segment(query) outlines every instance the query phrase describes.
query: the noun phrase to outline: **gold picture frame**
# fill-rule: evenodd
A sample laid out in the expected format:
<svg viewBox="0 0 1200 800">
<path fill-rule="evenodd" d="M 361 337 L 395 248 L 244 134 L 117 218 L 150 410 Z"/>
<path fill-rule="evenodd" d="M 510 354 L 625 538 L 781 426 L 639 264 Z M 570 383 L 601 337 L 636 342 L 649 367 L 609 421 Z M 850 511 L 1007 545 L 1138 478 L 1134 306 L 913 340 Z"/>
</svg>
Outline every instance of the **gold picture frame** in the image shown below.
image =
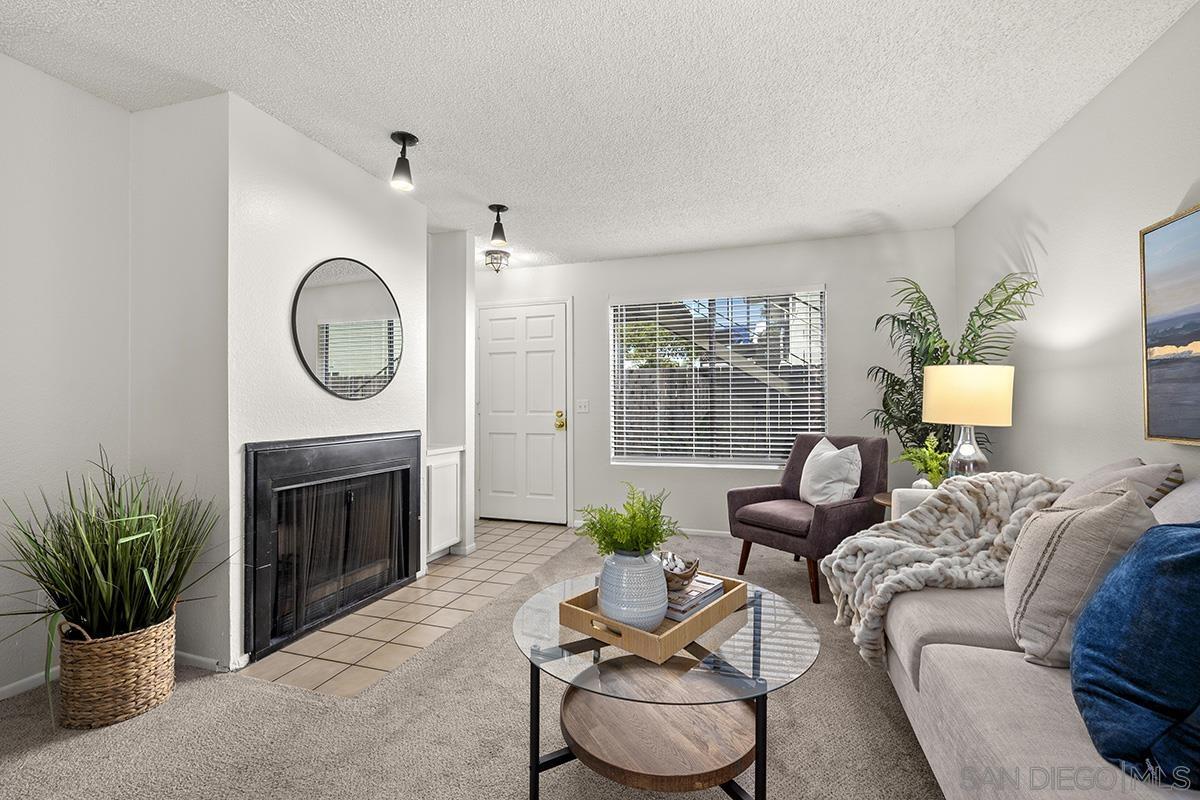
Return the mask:
<svg viewBox="0 0 1200 800">
<path fill-rule="evenodd" d="M 1200 204 L 1142 229 L 1139 234 L 1142 330 L 1143 418 L 1145 440 L 1200 446 Z M 1148 265 L 1147 236 L 1151 239 Z"/>
</svg>

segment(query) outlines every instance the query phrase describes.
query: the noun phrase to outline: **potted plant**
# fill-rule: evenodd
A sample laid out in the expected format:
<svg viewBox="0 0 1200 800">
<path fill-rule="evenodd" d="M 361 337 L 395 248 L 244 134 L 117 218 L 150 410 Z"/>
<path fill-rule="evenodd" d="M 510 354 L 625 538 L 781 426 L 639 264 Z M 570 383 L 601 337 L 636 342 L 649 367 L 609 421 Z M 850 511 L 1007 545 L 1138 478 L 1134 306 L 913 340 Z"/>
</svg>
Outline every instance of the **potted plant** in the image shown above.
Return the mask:
<svg viewBox="0 0 1200 800">
<path fill-rule="evenodd" d="M 584 521 L 576 532 L 591 539 L 600 555 L 606 556 L 600 574 L 598 597 L 601 614 L 613 620 L 645 630 L 655 630 L 664 620 L 667 608 L 667 588 L 663 568 L 654 551 L 670 537 L 680 533 L 677 522 L 663 512 L 663 505 L 668 495 L 665 491 L 651 495 L 627 483 L 626 501 L 621 509 L 605 506 L 588 506 L 580 510 Z"/>
<path fill-rule="evenodd" d="M 940 450 L 937 437 L 930 433 L 921 447 L 908 447 L 893 463 L 905 462 L 910 464 L 921 477 L 913 484 L 913 488 L 935 488 L 941 483 L 945 476 L 949 453 Z"/>
<path fill-rule="evenodd" d="M 48 600 L 47 605 L 8 613 L 36 617 L 26 627 L 47 619 L 49 624 L 46 665 L 47 687 L 56 633 L 60 644 L 60 725 L 72 728 L 95 728 L 143 714 L 168 699 L 174 687 L 175 607 L 183 592 L 200 578 L 189 581 L 189 574 L 218 518 L 212 503 L 185 496 L 179 483 L 161 484 L 149 475 L 119 476 L 102 450 L 96 476 L 85 475 L 77 489 L 68 478 L 66 497 L 56 509 L 43 495 L 44 515 L 30 507 L 30 518 L 22 520 L 14 511 L 10 539 L 16 559 L 2 566 L 33 581 Z"/>
<path fill-rule="evenodd" d="M 890 281 L 900 285 L 893 295 L 903 310 L 879 316 L 875 329 L 887 328 L 891 345 L 903 366 L 896 372 L 883 366 L 872 366 L 867 375 L 881 390 L 881 406 L 868 412 L 876 428 L 896 435 L 903 448 L 920 448 L 930 434 L 936 437 L 939 451 L 952 449 L 952 426 L 927 423 L 922 420 L 923 368 L 930 365 L 995 363 L 1007 356 L 1015 337 L 1014 324 L 1025 319 L 1028 310 L 1040 293 L 1037 279 L 1029 274 L 1011 273 L 1003 277 L 985 293 L 967 315 L 962 333 L 957 342 L 949 341 L 943 332 L 937 310 L 920 285 L 909 277 Z M 987 446 L 986 436 L 979 439 Z"/>
</svg>

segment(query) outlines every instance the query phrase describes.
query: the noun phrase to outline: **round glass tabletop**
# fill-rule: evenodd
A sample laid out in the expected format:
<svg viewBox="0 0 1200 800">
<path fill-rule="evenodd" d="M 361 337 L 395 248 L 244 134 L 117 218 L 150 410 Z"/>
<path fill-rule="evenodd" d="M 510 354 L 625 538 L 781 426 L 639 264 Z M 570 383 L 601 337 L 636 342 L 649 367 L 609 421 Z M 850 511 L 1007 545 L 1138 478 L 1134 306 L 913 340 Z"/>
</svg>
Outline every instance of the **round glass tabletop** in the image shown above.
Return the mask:
<svg viewBox="0 0 1200 800">
<path fill-rule="evenodd" d="M 528 599 L 517 612 L 513 624 L 514 637 L 520 650 L 540 670 L 578 688 L 606 696 L 640 702 L 674 705 L 695 705 L 752 699 L 783 687 L 803 674 L 816 661 L 820 642 L 817 628 L 797 607 L 779 595 L 748 583 L 746 604 L 660 666 L 559 624 L 559 602 L 596 587 L 596 574 L 580 576 L 549 586 Z"/>
</svg>

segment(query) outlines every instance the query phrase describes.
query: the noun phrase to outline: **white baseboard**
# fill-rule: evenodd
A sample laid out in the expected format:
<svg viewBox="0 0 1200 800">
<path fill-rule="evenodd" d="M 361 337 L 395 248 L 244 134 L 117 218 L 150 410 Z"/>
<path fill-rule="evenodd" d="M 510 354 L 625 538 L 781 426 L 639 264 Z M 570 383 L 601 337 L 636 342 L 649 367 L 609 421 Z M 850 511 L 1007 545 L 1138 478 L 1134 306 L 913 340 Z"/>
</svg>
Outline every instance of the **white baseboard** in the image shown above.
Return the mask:
<svg viewBox="0 0 1200 800">
<path fill-rule="evenodd" d="M 716 537 L 726 537 L 730 536 L 729 530 L 716 530 L 693 528 L 681 528 L 680 530 L 685 534 L 689 536 Z M 582 519 L 573 520 L 572 527 L 577 528 L 584 524 Z"/>
<path fill-rule="evenodd" d="M 43 670 L 0 687 L 0 700 L 20 694 L 43 685 L 45 677 Z M 213 671 L 223 671 L 216 659 L 205 657 L 182 651 L 176 651 L 176 662 L 183 665 L 197 667 Z M 51 680 L 57 680 L 59 672 L 59 665 L 53 665 L 50 674 Z"/>
<path fill-rule="evenodd" d="M 44 671 L 40 671 L 35 674 L 26 677 L 1 687 L 0 688 L 0 699 L 5 699 L 25 692 L 43 685 L 45 677 Z M 52 680 L 56 679 L 58 675 L 59 667 L 56 665 L 51 668 L 50 676 Z"/>
</svg>

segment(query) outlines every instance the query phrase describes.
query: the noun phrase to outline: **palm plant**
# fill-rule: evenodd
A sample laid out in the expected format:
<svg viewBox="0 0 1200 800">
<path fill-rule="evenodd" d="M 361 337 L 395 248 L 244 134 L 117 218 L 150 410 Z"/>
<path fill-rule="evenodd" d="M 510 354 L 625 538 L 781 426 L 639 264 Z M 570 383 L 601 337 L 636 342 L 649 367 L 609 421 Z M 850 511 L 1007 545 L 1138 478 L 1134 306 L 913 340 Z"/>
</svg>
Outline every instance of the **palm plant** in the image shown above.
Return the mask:
<svg viewBox="0 0 1200 800">
<path fill-rule="evenodd" d="M 929 365 L 990 363 L 1005 358 L 1016 336 L 1011 325 L 1024 319 L 1039 292 L 1037 279 L 1025 273 L 1010 273 L 1003 277 L 983 295 L 968 314 L 957 344 L 945 338 L 936 309 L 920 285 L 910 278 L 894 279 L 899 288 L 892 294 L 903 310 L 882 315 L 876 320 L 875 329 L 887 328 L 891 345 L 901 362 L 901 368 L 895 371 L 879 365 L 869 367 L 868 376 L 881 390 L 881 406 L 868 412 L 876 428 L 896 435 L 904 449 L 923 447 L 929 436 L 934 436 L 938 451 L 951 450 L 951 427 L 922 422 L 923 368 Z"/>
</svg>

